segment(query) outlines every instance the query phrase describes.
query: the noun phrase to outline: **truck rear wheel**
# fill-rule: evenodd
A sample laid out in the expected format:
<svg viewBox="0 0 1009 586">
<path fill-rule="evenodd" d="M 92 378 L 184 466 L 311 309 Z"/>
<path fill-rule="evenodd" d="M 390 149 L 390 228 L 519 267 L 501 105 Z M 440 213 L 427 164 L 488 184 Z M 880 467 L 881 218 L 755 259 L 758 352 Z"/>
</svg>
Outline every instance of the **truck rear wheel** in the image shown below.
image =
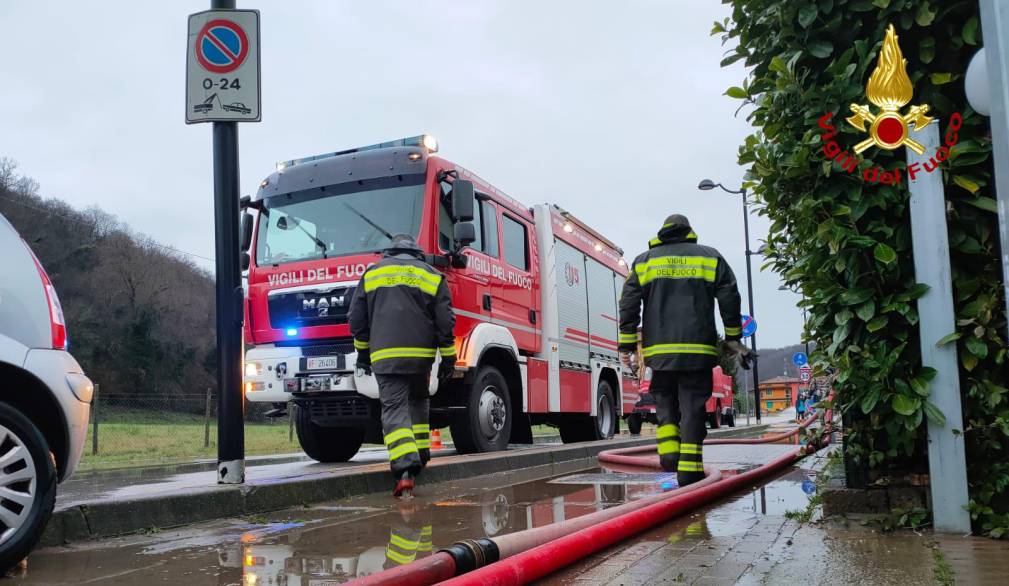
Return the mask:
<svg viewBox="0 0 1009 586">
<path fill-rule="evenodd" d="M 717 429 L 720 427 L 722 418 L 721 407 L 720 402 L 717 402 L 715 408 L 714 412 L 708 414 L 708 421 L 711 429 Z"/>
<path fill-rule="evenodd" d="M 304 451 L 310 458 L 323 463 L 347 462 L 358 452 L 364 441 L 365 429 L 357 427 L 326 427 L 318 425 L 312 422 L 309 410 L 295 404 L 293 411 L 296 432 L 301 446 Z"/>
<path fill-rule="evenodd" d="M 568 443 L 606 439 L 612 438 L 615 432 L 617 418 L 612 389 L 608 381 L 600 378 L 597 394 L 597 415 L 573 417 L 559 424 L 559 429 L 562 441 Z"/>
<path fill-rule="evenodd" d="M 510 439 L 513 417 L 509 391 L 505 377 L 497 368 L 487 365 L 479 368 L 465 401 L 465 411 L 456 415 L 453 419 L 450 426 L 452 437 L 456 450 L 461 453 L 472 453 L 506 450 Z"/>
</svg>

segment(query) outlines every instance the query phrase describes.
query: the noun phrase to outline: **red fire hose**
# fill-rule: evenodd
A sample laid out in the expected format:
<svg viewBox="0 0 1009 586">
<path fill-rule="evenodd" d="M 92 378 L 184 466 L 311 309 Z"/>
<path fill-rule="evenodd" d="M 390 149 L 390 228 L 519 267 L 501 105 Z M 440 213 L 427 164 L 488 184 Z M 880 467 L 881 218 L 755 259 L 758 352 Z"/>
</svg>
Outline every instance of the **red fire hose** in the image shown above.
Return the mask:
<svg viewBox="0 0 1009 586">
<path fill-rule="evenodd" d="M 492 539 L 460 542 L 429 557 L 354 581 L 360 585 L 389 585 L 427 586 L 438 583 L 449 585 L 518 585 L 533 581 L 620 541 L 745 487 L 786 467 L 822 446 L 807 445 L 754 469 L 723 478 L 719 471 L 705 467 L 706 478 L 698 483 L 548 526 L 509 534 Z M 605 451 L 599 454 L 599 462 L 637 468 L 660 468 L 657 455 L 648 457 L 630 455 L 656 451 L 653 445 Z M 818 418 L 811 417 L 795 429 L 761 438 L 705 440 L 705 445 L 744 444 L 760 444 L 780 441 L 796 435 Z M 831 423 L 832 413 L 828 410 L 822 414 L 825 427 Z M 496 559 L 485 560 L 485 555 Z"/>
</svg>

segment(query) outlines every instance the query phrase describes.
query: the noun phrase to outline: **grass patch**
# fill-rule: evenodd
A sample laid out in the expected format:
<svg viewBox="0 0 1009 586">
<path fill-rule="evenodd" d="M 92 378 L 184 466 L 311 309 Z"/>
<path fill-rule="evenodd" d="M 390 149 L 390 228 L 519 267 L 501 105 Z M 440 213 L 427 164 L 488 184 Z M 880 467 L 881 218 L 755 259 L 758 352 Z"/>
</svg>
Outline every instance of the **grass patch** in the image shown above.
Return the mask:
<svg viewBox="0 0 1009 586">
<path fill-rule="evenodd" d="M 98 454 L 93 453 L 93 424 L 89 425 L 83 456 L 78 470 L 95 470 L 147 465 L 171 464 L 217 458 L 217 419 L 212 417 L 209 428 L 209 444 L 205 446 L 204 441 L 206 431 L 204 415 L 178 412 L 104 407 L 99 414 Z M 288 418 L 279 418 L 270 423 L 245 423 L 245 454 L 249 456 L 296 453 L 301 451 L 296 434 L 291 437 Z M 557 429 L 544 425 L 533 426 L 533 436 L 540 437 L 557 435 Z M 441 430 L 443 442 L 451 442 L 451 433 L 447 427 Z"/>
<path fill-rule="evenodd" d="M 804 510 L 790 510 L 785 512 L 785 517 L 802 523 L 808 523 L 812 517 L 815 510 L 822 502 L 822 497 L 818 492 L 810 498 Z M 817 485 L 817 492 L 819 490 L 819 482 Z"/>
<path fill-rule="evenodd" d="M 934 562 L 933 573 L 936 580 L 941 586 L 953 586 L 955 583 L 954 576 L 954 572 L 938 545 L 933 545 L 932 552 Z"/>
</svg>

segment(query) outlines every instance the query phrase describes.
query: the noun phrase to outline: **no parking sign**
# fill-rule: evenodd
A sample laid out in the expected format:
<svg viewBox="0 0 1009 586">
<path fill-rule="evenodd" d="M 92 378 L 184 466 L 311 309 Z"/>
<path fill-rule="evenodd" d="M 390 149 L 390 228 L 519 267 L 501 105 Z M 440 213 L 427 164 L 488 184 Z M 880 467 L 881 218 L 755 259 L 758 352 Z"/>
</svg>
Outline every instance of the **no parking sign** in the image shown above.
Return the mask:
<svg viewBox="0 0 1009 586">
<path fill-rule="evenodd" d="M 187 51 L 186 123 L 220 121 L 261 121 L 260 102 L 259 12 L 255 10 L 212 10 L 189 15 Z"/>
</svg>

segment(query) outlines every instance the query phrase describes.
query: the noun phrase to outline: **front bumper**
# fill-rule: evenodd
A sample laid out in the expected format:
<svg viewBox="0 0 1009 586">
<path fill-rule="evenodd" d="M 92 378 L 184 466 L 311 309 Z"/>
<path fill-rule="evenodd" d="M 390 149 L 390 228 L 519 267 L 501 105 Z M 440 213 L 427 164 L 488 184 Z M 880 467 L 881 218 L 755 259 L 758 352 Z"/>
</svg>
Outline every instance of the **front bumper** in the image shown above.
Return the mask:
<svg viewBox="0 0 1009 586">
<path fill-rule="evenodd" d="M 340 393 L 354 392 L 370 399 L 379 399 L 378 385 L 374 376 L 355 372 L 357 353 L 352 350 L 346 353 L 319 354 L 311 351 L 312 347 L 260 345 L 245 351 L 243 386 L 247 400 L 251 402 L 283 403 L 293 399 L 293 393 Z M 432 375 L 429 391 L 432 396 L 437 392 L 437 378 Z M 245 371 L 248 364 L 257 364 L 257 374 L 251 375 Z M 327 359 L 323 365 L 313 368 L 315 359 Z M 437 363 L 432 372 L 436 372 Z"/>
<path fill-rule="evenodd" d="M 61 481 L 70 478 L 78 465 L 85 445 L 94 387 L 89 378 L 83 374 L 81 367 L 68 352 L 59 350 L 33 349 L 28 352 L 23 367 L 46 385 L 58 403 L 65 419 L 68 442 L 68 450 L 66 460 L 60 467 L 59 474 Z"/>
</svg>

